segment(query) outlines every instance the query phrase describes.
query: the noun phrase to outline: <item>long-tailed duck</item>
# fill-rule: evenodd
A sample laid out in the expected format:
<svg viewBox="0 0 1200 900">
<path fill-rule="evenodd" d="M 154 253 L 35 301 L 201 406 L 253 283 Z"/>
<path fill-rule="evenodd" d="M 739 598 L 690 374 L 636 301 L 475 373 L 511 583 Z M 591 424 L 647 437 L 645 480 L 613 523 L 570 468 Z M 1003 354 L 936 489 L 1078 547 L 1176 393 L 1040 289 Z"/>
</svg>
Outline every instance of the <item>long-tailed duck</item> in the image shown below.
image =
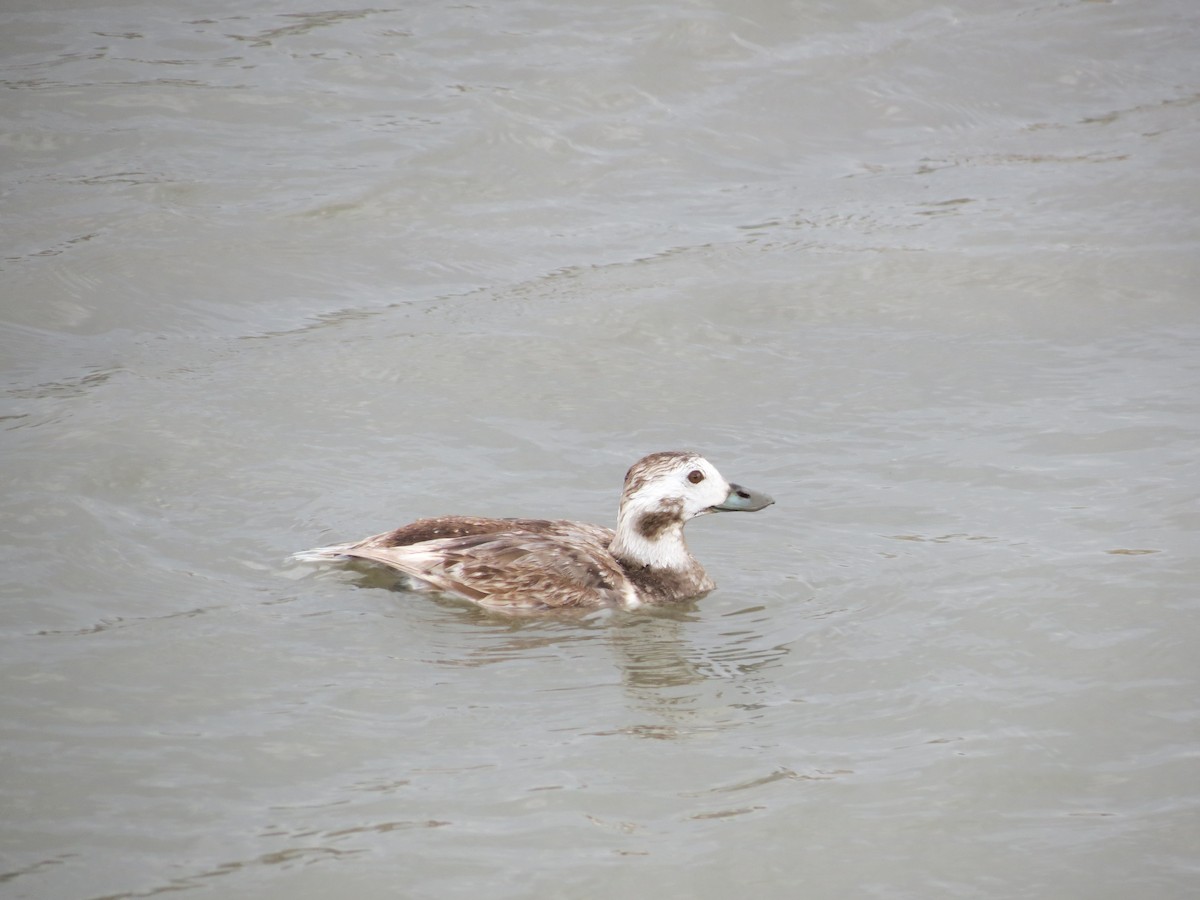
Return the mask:
<svg viewBox="0 0 1200 900">
<path fill-rule="evenodd" d="M 772 497 L 727 482 L 712 464 L 695 452 L 656 452 L 636 462 L 626 473 L 615 530 L 573 521 L 453 516 L 429 518 L 356 542 L 323 547 L 296 554 L 295 559 L 315 561 L 355 558 L 382 564 L 407 575 L 411 586 L 460 596 L 487 608 L 515 610 L 612 607 L 628 609 L 698 598 L 716 586 L 687 548 L 682 530 L 689 519 L 717 511 L 757 511 L 773 503 Z"/>
</svg>

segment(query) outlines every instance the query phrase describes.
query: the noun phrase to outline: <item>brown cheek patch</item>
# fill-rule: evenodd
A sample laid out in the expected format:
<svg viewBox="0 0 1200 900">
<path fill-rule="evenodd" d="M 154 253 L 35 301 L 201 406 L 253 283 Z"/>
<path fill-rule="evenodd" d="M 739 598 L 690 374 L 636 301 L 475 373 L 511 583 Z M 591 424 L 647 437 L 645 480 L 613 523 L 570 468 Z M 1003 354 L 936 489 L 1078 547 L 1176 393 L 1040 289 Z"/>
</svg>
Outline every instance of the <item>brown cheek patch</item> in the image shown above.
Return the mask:
<svg viewBox="0 0 1200 900">
<path fill-rule="evenodd" d="M 679 519 L 675 511 L 658 511 L 644 514 L 639 518 L 636 526 L 638 533 L 648 540 L 653 541 L 657 539 Z"/>
</svg>

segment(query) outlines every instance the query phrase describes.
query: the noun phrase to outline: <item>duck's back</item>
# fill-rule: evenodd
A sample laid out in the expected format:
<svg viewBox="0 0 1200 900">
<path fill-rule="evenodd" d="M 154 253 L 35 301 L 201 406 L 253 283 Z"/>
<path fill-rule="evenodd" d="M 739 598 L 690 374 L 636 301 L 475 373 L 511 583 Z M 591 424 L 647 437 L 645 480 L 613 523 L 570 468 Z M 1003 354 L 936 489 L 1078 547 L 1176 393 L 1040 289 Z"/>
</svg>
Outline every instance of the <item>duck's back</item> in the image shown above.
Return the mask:
<svg viewBox="0 0 1200 900">
<path fill-rule="evenodd" d="M 625 574 L 606 548 L 613 538 L 610 530 L 566 521 L 482 519 L 454 517 L 417 523 L 340 550 L 341 554 L 387 565 L 439 591 L 452 593 L 491 608 L 526 609 L 620 607 L 628 605 L 635 593 Z"/>
<path fill-rule="evenodd" d="M 371 537 L 361 542 L 356 546 L 400 547 L 449 538 L 502 533 L 531 534 L 589 540 L 606 549 L 614 537 L 612 529 L 586 523 L 558 520 L 456 516 L 443 516 L 418 520 L 389 532 Z"/>
<path fill-rule="evenodd" d="M 423 519 L 355 543 L 319 548 L 304 555 L 306 559 L 351 557 L 383 564 L 415 579 L 417 584 L 454 594 L 493 608 L 522 609 L 625 606 L 634 595 L 632 586 L 608 549 L 615 535 L 610 528 L 564 520 L 447 516 Z"/>
</svg>

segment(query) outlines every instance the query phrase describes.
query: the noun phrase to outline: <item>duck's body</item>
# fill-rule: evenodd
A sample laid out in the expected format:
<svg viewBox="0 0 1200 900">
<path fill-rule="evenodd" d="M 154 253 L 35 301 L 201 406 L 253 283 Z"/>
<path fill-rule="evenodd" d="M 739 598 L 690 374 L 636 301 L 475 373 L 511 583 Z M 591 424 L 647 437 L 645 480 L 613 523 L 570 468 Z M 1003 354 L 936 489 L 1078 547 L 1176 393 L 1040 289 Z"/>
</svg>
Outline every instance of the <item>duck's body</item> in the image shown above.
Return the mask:
<svg viewBox="0 0 1200 900">
<path fill-rule="evenodd" d="M 688 519 L 714 511 L 762 509 L 773 502 L 770 497 L 727 483 L 711 463 L 692 452 L 662 452 L 642 458 L 627 472 L 616 530 L 573 521 L 453 516 L 426 519 L 353 543 L 320 548 L 296 555 L 305 561 L 354 557 L 386 565 L 414 579 L 419 586 L 453 594 L 490 608 L 511 609 L 588 608 L 614 607 L 627 609 L 694 599 L 712 590 L 715 585 L 685 546 L 682 528 Z"/>
</svg>

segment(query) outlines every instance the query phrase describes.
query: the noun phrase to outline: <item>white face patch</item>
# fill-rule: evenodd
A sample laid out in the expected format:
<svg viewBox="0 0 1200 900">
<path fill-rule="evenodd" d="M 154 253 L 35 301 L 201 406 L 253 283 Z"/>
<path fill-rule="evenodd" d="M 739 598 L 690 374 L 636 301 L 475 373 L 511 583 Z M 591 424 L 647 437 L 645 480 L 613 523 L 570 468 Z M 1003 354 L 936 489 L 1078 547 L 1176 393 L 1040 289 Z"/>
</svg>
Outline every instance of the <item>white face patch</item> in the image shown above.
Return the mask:
<svg viewBox="0 0 1200 900">
<path fill-rule="evenodd" d="M 726 501 L 731 487 L 712 464 L 702 457 L 692 454 L 664 454 L 662 458 L 653 458 L 651 463 L 631 471 L 622 505 L 643 515 L 672 512 L 682 521 L 710 512 L 712 507 Z"/>
<path fill-rule="evenodd" d="M 687 518 L 711 512 L 713 507 L 725 501 L 730 493 L 731 487 L 712 464 L 702 458 L 695 458 L 695 465 L 684 472 L 682 481 L 683 485 L 684 513 Z M 697 473 L 703 476 L 699 481 Z"/>
</svg>

